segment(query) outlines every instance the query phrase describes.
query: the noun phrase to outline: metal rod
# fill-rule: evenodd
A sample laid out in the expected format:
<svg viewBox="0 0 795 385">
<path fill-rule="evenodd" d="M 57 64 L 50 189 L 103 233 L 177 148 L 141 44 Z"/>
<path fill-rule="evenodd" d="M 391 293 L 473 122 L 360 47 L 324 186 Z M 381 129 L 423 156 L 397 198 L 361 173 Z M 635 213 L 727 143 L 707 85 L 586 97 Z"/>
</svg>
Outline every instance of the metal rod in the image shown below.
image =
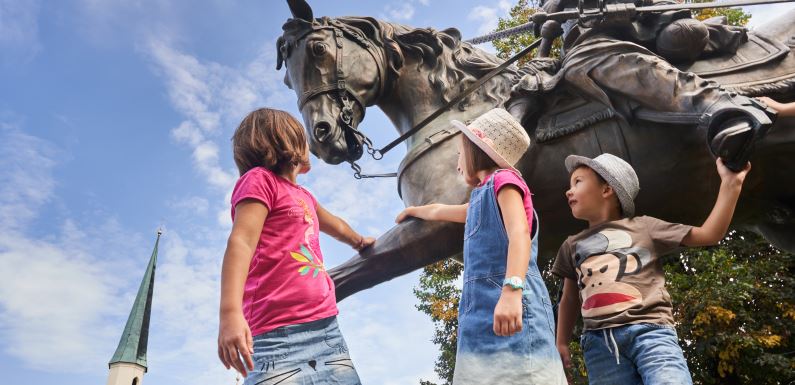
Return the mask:
<svg viewBox="0 0 795 385">
<path fill-rule="evenodd" d="M 710 8 L 728 8 L 733 7 L 784 3 L 795 2 L 795 0 L 729 0 L 725 1 L 717 1 L 702 3 L 686 3 L 648 6 L 634 8 L 636 12 L 660 12 L 678 10 L 692 10 Z M 534 28 L 534 24 L 532 21 L 509 29 L 494 32 L 465 41 L 473 44 L 480 44 L 491 41 L 530 31 Z M 582 15 L 575 11 L 563 11 L 549 14 L 544 18 L 560 21 L 577 18 L 582 16 L 593 17 L 597 15 Z"/>
<path fill-rule="evenodd" d="M 533 21 L 508 29 L 500 31 L 496 31 L 489 34 L 478 37 L 464 41 L 472 44 L 479 44 L 499 39 L 513 35 L 527 32 L 532 31 L 534 27 Z"/>
<path fill-rule="evenodd" d="M 721 1 L 702 3 L 688 3 L 663 5 L 636 7 L 637 12 L 654 12 L 675 10 L 690 9 L 721 8 L 770 4 L 792 2 L 795 0 L 729 0 L 727 1 Z"/>
</svg>

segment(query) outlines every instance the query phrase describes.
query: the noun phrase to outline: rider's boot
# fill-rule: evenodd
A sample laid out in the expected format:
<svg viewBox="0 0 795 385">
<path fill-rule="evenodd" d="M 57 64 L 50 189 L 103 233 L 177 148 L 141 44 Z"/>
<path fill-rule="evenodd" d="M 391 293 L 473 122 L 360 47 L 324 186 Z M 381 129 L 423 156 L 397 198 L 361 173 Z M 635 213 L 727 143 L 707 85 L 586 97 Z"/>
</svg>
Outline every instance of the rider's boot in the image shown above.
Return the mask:
<svg viewBox="0 0 795 385">
<path fill-rule="evenodd" d="M 726 166 L 731 170 L 736 172 L 745 168 L 753 151 L 756 142 L 765 135 L 772 125 L 776 116 L 776 112 L 757 100 L 734 94 L 725 94 L 704 113 L 701 119 L 702 125 L 706 125 L 707 133 L 707 144 L 713 156 L 721 158 Z"/>
</svg>

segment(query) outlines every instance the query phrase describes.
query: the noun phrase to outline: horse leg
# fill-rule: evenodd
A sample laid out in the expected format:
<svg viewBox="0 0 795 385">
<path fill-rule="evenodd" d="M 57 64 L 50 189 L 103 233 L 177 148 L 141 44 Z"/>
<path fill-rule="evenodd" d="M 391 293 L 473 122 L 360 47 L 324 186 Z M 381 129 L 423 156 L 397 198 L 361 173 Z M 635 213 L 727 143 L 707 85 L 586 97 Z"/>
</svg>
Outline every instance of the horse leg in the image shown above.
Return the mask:
<svg viewBox="0 0 795 385">
<path fill-rule="evenodd" d="M 795 253 L 795 184 L 791 183 L 793 172 L 795 172 L 795 163 L 792 158 L 795 153 L 795 118 L 784 117 L 777 120 L 775 125 L 767 136 L 759 143 L 752 162 L 753 167 L 745 183 L 750 200 L 741 200 L 742 205 L 738 205 L 738 212 L 750 216 L 747 227 L 755 231 L 766 238 L 769 242 L 780 249 Z"/>
<path fill-rule="evenodd" d="M 795 254 L 795 238 L 793 238 L 793 234 L 795 234 L 795 223 L 786 224 L 768 223 L 763 223 L 756 226 L 756 231 L 763 236 L 773 245 L 778 248 L 787 252 Z"/>
<path fill-rule="evenodd" d="M 355 293 L 408 273 L 432 263 L 461 252 L 463 248 L 463 224 L 444 222 L 426 221 L 410 218 L 384 233 L 371 247 L 365 249 L 347 261 L 329 270 L 330 275 L 335 282 L 337 302 Z"/>
</svg>

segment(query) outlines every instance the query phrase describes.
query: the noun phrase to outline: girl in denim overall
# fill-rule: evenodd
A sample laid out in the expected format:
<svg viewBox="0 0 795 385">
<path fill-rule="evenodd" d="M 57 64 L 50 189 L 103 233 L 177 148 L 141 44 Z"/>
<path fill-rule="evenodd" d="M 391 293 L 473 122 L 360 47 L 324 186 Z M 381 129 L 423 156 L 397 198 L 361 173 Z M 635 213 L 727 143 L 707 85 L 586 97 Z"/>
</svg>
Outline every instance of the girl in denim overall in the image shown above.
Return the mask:
<svg viewBox="0 0 795 385">
<path fill-rule="evenodd" d="M 410 216 L 428 220 L 442 220 L 465 223 L 463 291 L 459 305 L 457 353 L 453 384 L 527 384 L 562 385 L 567 383 L 555 344 L 553 312 L 548 294 L 536 263 L 539 225 L 533 210 L 530 192 L 514 165 L 529 146 L 530 140 L 522 126 L 504 109 L 494 109 L 481 116 L 468 126 L 456 121 L 451 122 L 466 135 L 461 137 L 458 167 L 468 184 L 473 187 L 468 204 L 456 205 L 434 204 L 407 208 L 396 218 L 399 222 Z"/>
</svg>

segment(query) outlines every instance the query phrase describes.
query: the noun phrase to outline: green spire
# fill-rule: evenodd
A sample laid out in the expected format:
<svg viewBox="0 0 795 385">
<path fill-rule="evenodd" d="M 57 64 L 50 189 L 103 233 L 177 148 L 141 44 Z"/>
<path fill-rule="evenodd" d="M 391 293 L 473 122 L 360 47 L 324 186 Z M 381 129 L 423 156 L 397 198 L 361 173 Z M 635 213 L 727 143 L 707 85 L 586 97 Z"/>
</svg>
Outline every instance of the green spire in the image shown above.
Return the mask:
<svg viewBox="0 0 795 385">
<path fill-rule="evenodd" d="M 148 337 L 155 272 L 159 241 L 162 231 L 158 229 L 157 239 L 146 270 L 117 349 L 109 363 L 109 365 L 120 362 L 137 364 L 143 367 L 146 372 L 147 368 L 147 362 L 146 358 Z"/>
</svg>

